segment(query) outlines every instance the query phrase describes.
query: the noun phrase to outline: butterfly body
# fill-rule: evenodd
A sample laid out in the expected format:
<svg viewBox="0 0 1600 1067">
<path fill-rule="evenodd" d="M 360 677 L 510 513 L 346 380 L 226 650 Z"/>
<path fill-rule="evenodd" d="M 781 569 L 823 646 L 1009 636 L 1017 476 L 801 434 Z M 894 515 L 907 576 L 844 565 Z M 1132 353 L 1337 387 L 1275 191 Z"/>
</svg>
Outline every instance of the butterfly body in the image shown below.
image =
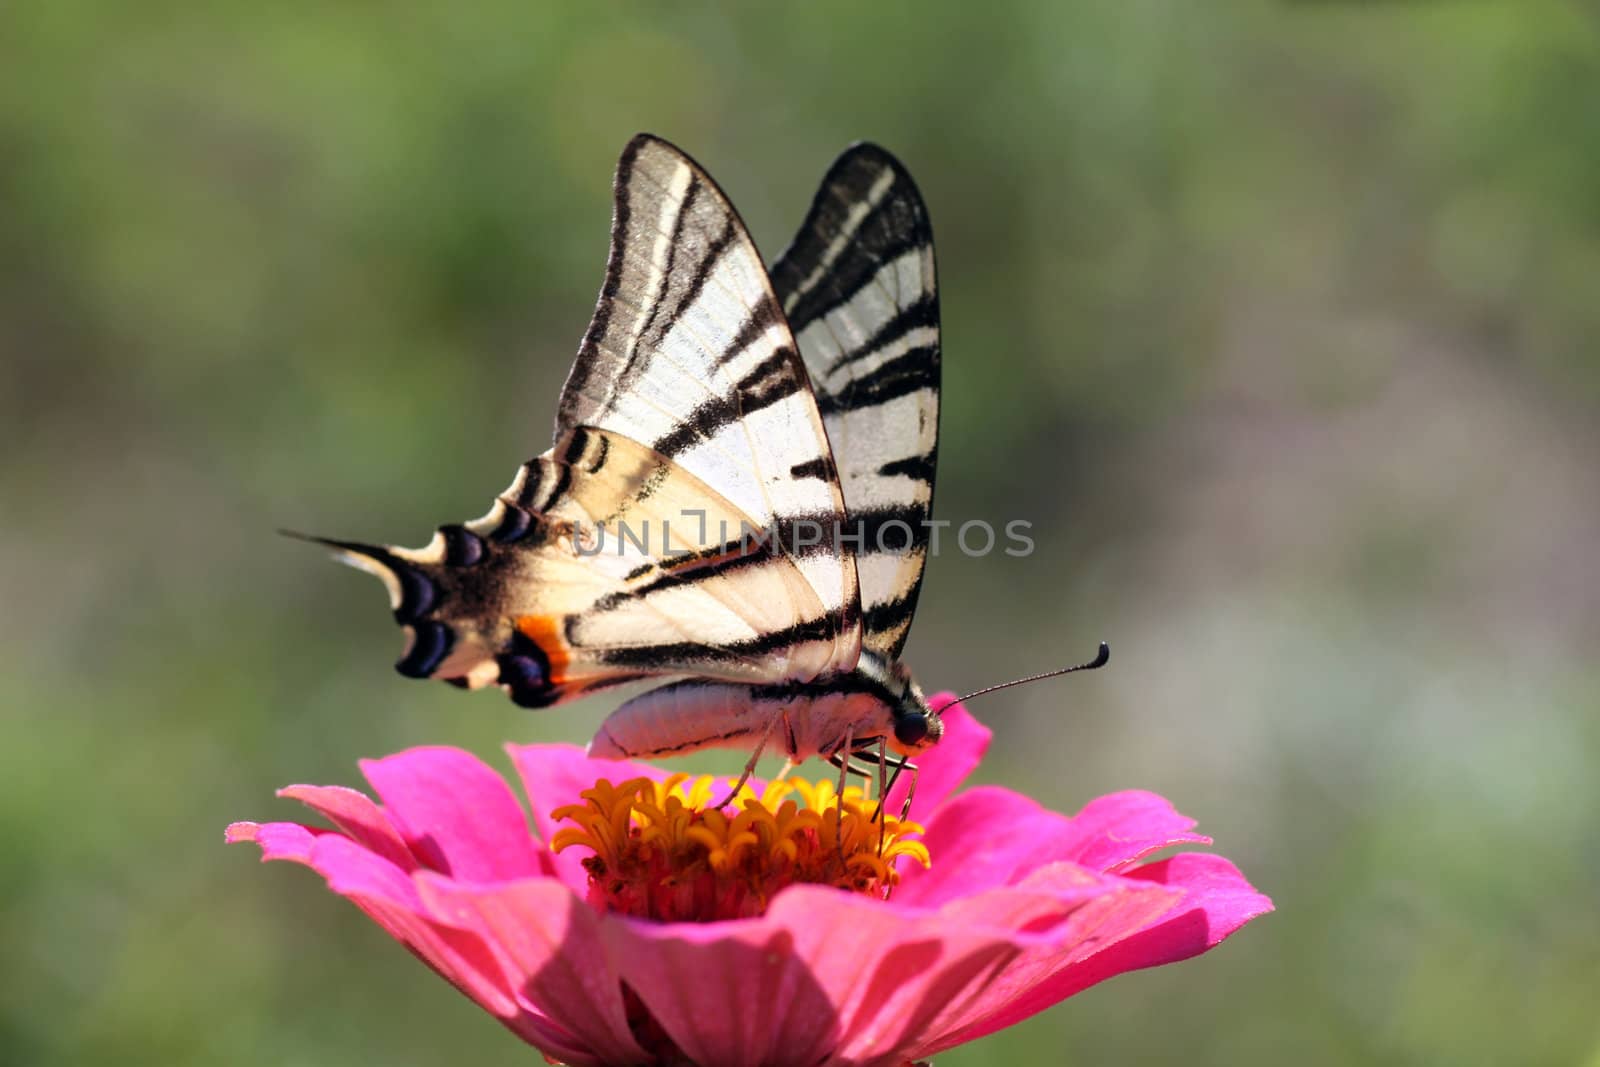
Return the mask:
<svg viewBox="0 0 1600 1067">
<path fill-rule="evenodd" d="M 853 670 L 815 682 L 754 686 L 695 679 L 659 687 L 628 702 L 606 719 L 590 746 L 590 754 L 602 758 L 659 758 L 712 748 L 753 749 L 765 743 L 783 752 L 793 764 L 815 756 L 842 757 L 865 752 L 883 740 L 903 757 L 913 755 L 937 742 L 943 731 L 941 722 L 904 666 L 866 650 Z"/>
<path fill-rule="evenodd" d="M 623 704 L 593 742 L 596 754 L 663 755 L 716 745 L 757 748 L 770 738 L 793 758 L 848 755 L 882 739 L 904 755 L 938 740 L 938 721 L 899 660 L 921 584 L 937 442 L 939 334 L 931 233 L 918 189 L 894 157 L 870 144 L 849 149 L 830 169 L 792 246 L 768 271 L 729 201 L 700 167 L 667 142 L 642 134 L 629 143 L 618 165 L 610 252 L 600 299 L 559 402 L 553 447 L 523 466 L 481 519 L 445 526 L 420 550 L 319 539 L 387 584 L 395 618 L 410 638 L 397 670 L 470 688 L 500 686 L 521 706 L 545 707 L 626 682 L 679 679 Z"/>
</svg>

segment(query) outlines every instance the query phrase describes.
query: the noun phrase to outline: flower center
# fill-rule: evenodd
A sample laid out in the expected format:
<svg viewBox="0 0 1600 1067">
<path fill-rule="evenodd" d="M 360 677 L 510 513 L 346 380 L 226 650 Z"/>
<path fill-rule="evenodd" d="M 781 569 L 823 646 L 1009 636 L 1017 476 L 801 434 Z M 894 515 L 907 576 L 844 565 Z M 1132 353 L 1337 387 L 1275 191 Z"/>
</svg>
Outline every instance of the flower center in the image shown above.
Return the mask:
<svg viewBox="0 0 1600 1067">
<path fill-rule="evenodd" d="M 707 921 L 760 915 L 778 889 L 798 883 L 829 885 L 866 894 L 883 895 L 899 881 L 896 860 L 907 856 L 928 867 L 930 858 L 918 824 L 881 813 L 857 786 L 847 787 L 841 798 L 832 781 L 781 780 L 768 783 L 760 795 L 745 784 L 729 806 L 738 814 L 708 807 L 717 784 L 714 777 L 678 774 L 660 782 L 642 776 L 615 785 L 604 778 L 582 793 L 583 802 L 555 809 L 552 819 L 574 823 L 556 832 L 550 846 L 556 851 L 580 845 L 593 853 L 582 862 L 589 874 L 590 900 L 611 911 L 662 921 Z"/>
</svg>

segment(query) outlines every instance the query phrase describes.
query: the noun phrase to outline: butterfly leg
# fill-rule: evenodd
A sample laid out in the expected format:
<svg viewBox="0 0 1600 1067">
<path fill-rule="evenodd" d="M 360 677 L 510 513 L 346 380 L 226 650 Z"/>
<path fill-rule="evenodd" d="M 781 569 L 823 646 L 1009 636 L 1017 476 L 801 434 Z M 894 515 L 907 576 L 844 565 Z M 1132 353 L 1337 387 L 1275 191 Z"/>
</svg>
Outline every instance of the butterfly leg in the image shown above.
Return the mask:
<svg viewBox="0 0 1600 1067">
<path fill-rule="evenodd" d="M 835 753 L 824 758 L 828 764 L 841 770 L 841 783 L 843 783 L 845 774 L 853 775 L 867 781 L 871 780 L 873 773 L 870 766 L 859 766 L 853 762 L 849 761 L 841 753 Z"/>
<path fill-rule="evenodd" d="M 877 746 L 877 801 L 871 820 L 879 823 L 879 836 L 877 850 L 877 856 L 881 859 L 885 842 L 886 830 L 886 821 L 881 818 L 888 787 L 887 780 L 886 739 L 880 736 Z"/>
<path fill-rule="evenodd" d="M 831 763 L 835 758 L 840 771 L 836 797 L 836 847 L 842 870 L 845 864 L 842 823 L 844 796 L 847 777 L 852 770 L 851 759 L 853 755 L 852 734 L 848 729 L 842 743 L 830 759 Z"/>
<path fill-rule="evenodd" d="M 902 771 L 909 770 L 912 774 L 910 787 L 899 818 L 903 821 L 908 818 L 917 781 L 918 767 L 903 756 L 893 760 L 893 770 L 886 785 L 881 785 L 878 804 L 872 817 L 877 820 L 881 814 L 883 804 L 894 787 Z"/>
<path fill-rule="evenodd" d="M 908 760 L 902 759 L 896 767 L 894 777 L 898 777 L 901 770 L 910 769 L 911 777 L 906 799 L 903 805 L 900 818 L 903 822 L 909 817 L 917 783 L 919 770 L 917 766 Z M 891 790 L 893 786 L 893 778 L 891 778 Z"/>
<path fill-rule="evenodd" d="M 726 797 L 712 808 L 720 809 L 733 802 L 752 775 L 767 743 L 778 722 L 784 718 L 785 711 L 781 709 L 771 716 L 740 776 Z"/>
<path fill-rule="evenodd" d="M 881 858 L 885 841 L 886 825 L 881 818 L 888 790 L 892 788 L 899 771 L 905 762 L 903 756 L 895 760 L 895 777 L 889 777 L 886 739 L 880 736 L 874 745 L 870 742 L 857 754 L 868 755 L 876 747 L 876 760 L 877 794 L 875 806 L 868 823 L 878 822 L 880 827 L 877 855 Z"/>
<path fill-rule="evenodd" d="M 788 709 L 784 708 L 780 713 L 784 727 L 789 755 L 785 759 L 784 763 L 774 777 L 775 781 L 782 780 L 797 767 L 797 763 L 793 754 L 797 748 L 793 727 L 788 715 Z"/>
<path fill-rule="evenodd" d="M 908 789 L 908 793 L 899 818 L 903 823 L 909 816 L 918 778 L 918 767 L 903 756 L 894 760 L 894 768 L 887 784 L 880 787 L 878 807 L 874 814 L 874 820 L 882 815 L 882 807 L 902 771 L 909 769 L 912 775 Z M 880 825 L 879 854 L 881 859 L 885 830 L 885 825 Z M 885 887 L 883 899 L 888 902 L 892 894 L 893 885 Z"/>
</svg>

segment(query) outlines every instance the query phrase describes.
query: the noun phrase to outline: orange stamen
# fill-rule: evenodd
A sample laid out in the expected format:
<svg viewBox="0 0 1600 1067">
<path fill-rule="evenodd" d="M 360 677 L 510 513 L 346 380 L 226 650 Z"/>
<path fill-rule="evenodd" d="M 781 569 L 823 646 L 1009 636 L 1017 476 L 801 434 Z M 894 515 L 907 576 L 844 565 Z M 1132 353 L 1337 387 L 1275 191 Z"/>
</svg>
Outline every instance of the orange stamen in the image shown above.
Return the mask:
<svg viewBox="0 0 1600 1067">
<path fill-rule="evenodd" d="M 737 814 L 707 808 L 717 779 L 678 774 L 660 782 L 641 777 L 615 784 L 603 779 L 581 794 L 584 802 L 555 809 L 552 818 L 574 824 L 557 831 L 550 843 L 555 852 L 579 845 L 593 854 L 583 862 L 590 875 L 590 899 L 610 910 L 663 921 L 704 921 L 760 915 L 777 890 L 796 883 L 819 884 L 880 896 L 900 881 L 896 860 L 906 856 L 926 867 L 931 861 L 918 824 L 884 813 L 872 818 L 875 807 L 857 787 L 848 787 L 841 799 L 832 781 L 810 782 L 793 778 L 768 783 L 759 795 L 747 783 L 731 803 Z"/>
</svg>

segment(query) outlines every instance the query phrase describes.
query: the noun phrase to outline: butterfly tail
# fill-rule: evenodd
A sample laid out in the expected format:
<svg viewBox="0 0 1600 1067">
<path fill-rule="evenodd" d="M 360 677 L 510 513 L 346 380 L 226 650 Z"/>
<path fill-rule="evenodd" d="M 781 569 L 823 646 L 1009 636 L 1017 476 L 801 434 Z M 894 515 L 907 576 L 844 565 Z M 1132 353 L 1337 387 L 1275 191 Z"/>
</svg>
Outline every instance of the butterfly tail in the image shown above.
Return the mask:
<svg viewBox="0 0 1600 1067">
<path fill-rule="evenodd" d="M 281 529 L 281 535 L 330 548 L 339 562 L 376 576 L 388 590 L 395 620 L 408 634 L 407 646 L 394 668 L 406 677 L 423 678 L 432 676 L 451 650 L 456 636 L 449 625 L 428 615 L 440 602 L 440 587 L 423 564 L 404 558 L 400 553 L 408 551 L 392 547 L 330 538 Z"/>
</svg>

